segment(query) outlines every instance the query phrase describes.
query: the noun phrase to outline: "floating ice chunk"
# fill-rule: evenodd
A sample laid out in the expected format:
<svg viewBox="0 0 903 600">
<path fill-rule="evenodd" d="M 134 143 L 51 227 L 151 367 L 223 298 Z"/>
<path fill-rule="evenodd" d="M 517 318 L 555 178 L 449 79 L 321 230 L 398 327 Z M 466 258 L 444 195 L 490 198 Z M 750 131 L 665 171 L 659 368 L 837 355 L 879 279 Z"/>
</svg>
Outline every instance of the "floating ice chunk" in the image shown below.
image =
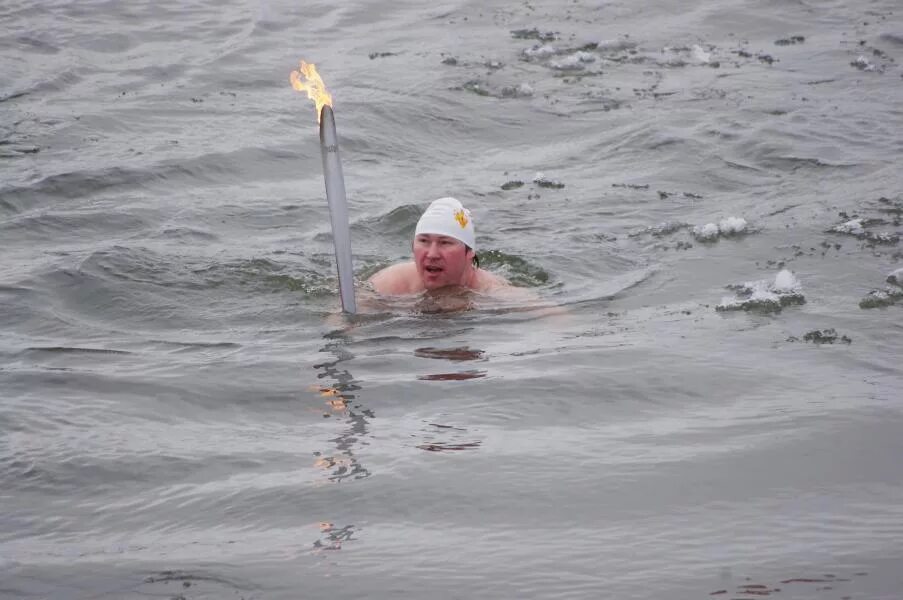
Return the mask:
<svg viewBox="0 0 903 600">
<path fill-rule="evenodd" d="M 637 43 L 633 41 L 625 39 L 620 39 L 616 40 L 603 40 L 599 42 L 596 47 L 596 50 L 606 52 L 616 52 L 630 50 L 636 48 Z"/>
<path fill-rule="evenodd" d="M 534 92 L 533 88 L 528 84 L 522 83 L 516 86 L 506 86 L 501 89 L 501 96 L 511 98 L 529 97 L 533 96 Z"/>
<path fill-rule="evenodd" d="M 886 224 L 882 219 L 871 219 L 855 218 L 835 226 L 828 230 L 830 232 L 851 235 L 874 244 L 887 244 L 892 245 L 897 244 L 900 240 L 899 234 L 888 232 L 878 232 L 868 231 L 865 227 L 870 227 L 875 225 Z"/>
<path fill-rule="evenodd" d="M 903 290 L 887 288 L 883 290 L 871 290 L 859 303 L 860 308 L 864 309 L 877 308 L 891 306 L 901 299 L 903 299 Z"/>
<path fill-rule="evenodd" d="M 761 282 L 756 282 L 752 284 L 747 284 L 747 290 L 738 298 L 724 298 L 720 304 L 716 305 L 716 311 L 735 311 L 742 310 L 746 311 L 755 310 L 761 312 L 779 312 L 782 307 L 782 297 L 771 291 Z"/>
<path fill-rule="evenodd" d="M 689 226 L 687 223 L 676 221 L 667 221 L 654 226 L 650 226 L 630 235 L 632 238 L 642 234 L 647 233 L 657 237 L 669 235 Z"/>
<path fill-rule="evenodd" d="M 717 311 L 732 311 L 737 310 L 765 312 L 779 312 L 784 306 L 805 304 L 806 300 L 800 290 L 800 284 L 797 278 L 788 270 L 782 270 L 777 275 L 773 283 L 763 280 L 727 286 L 737 292 L 737 298 L 722 299 L 722 302 L 715 307 Z"/>
<path fill-rule="evenodd" d="M 786 269 L 782 269 L 776 276 L 774 282 L 771 287 L 771 289 L 777 292 L 795 292 L 799 290 L 801 286 L 799 281 L 793 273 Z"/>
<path fill-rule="evenodd" d="M 717 225 L 713 223 L 709 223 L 701 226 L 696 225 L 693 229 L 693 234 L 696 239 L 700 241 L 713 241 L 717 239 L 719 235 L 719 229 Z"/>
<path fill-rule="evenodd" d="M 711 54 L 705 51 L 701 46 L 697 45 L 692 45 L 692 56 L 694 60 L 702 64 L 707 64 L 710 62 Z"/>
<path fill-rule="evenodd" d="M 585 64 L 593 62 L 597 59 L 593 54 L 583 51 L 577 51 L 572 54 L 549 64 L 552 68 L 560 70 L 570 70 L 583 69 Z"/>
<path fill-rule="evenodd" d="M 877 233 L 873 233 L 869 232 L 866 236 L 867 239 L 875 243 L 884 244 L 889 244 L 893 245 L 899 242 L 899 236 L 893 233 L 883 232 Z"/>
<path fill-rule="evenodd" d="M 870 62 L 865 56 L 860 55 L 860 56 L 849 64 L 854 67 L 860 70 L 870 72 L 874 72 L 880 70 L 875 64 Z"/>
<path fill-rule="evenodd" d="M 889 274 L 886 280 L 889 283 L 891 283 L 901 287 L 903 287 L 903 268 L 896 270 Z"/>
<path fill-rule="evenodd" d="M 558 49 L 550 45 L 535 45 L 530 48 L 525 49 L 523 52 L 524 56 L 529 59 L 544 59 L 555 55 L 559 53 Z"/>
<path fill-rule="evenodd" d="M 747 229 L 747 222 L 745 219 L 738 217 L 728 217 L 719 221 L 718 228 L 720 233 L 725 236 L 730 235 L 745 233 Z"/>
<path fill-rule="evenodd" d="M 865 231 L 863 227 L 863 220 L 860 218 L 856 218 L 836 226 L 831 229 L 831 231 L 859 236 L 864 235 Z"/>
<path fill-rule="evenodd" d="M 561 189 L 565 187 L 565 184 L 557 180 L 546 178 L 542 172 L 537 172 L 533 179 L 533 183 L 534 183 L 540 187 L 556 189 Z"/>
<path fill-rule="evenodd" d="M 699 241 L 704 242 L 711 242 L 716 241 L 719 237 L 726 237 L 743 234 L 749 232 L 747 221 L 740 217 L 735 217 L 731 216 L 723 219 L 717 224 L 713 223 L 708 223 L 704 225 L 693 227 L 693 236 Z"/>
</svg>

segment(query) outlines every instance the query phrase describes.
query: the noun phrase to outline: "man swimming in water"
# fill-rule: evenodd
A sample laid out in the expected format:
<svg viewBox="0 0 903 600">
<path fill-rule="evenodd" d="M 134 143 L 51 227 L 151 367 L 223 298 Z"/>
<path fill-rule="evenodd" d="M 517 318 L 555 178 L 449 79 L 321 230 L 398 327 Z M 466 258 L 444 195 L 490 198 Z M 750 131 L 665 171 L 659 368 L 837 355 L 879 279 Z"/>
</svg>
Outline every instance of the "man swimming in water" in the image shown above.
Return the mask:
<svg viewBox="0 0 903 600">
<path fill-rule="evenodd" d="M 381 294 L 394 295 L 416 294 L 429 290 L 458 287 L 484 293 L 511 287 L 507 280 L 480 268 L 476 253 L 474 226 L 470 212 L 455 198 L 445 197 L 432 202 L 418 221 L 412 246 L 414 260 L 385 268 L 372 276 L 369 281 L 375 291 Z"/>
</svg>

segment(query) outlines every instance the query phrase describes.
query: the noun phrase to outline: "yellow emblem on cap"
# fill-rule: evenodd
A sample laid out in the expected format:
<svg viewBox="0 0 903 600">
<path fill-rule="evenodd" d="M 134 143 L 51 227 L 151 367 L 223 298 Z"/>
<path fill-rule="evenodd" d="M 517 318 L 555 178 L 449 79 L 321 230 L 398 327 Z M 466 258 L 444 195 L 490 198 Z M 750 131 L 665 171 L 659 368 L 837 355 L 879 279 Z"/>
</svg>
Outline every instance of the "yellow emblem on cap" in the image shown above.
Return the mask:
<svg viewBox="0 0 903 600">
<path fill-rule="evenodd" d="M 463 230 L 468 225 L 468 219 L 463 209 L 458 209 L 454 215 L 455 219 Z"/>
</svg>

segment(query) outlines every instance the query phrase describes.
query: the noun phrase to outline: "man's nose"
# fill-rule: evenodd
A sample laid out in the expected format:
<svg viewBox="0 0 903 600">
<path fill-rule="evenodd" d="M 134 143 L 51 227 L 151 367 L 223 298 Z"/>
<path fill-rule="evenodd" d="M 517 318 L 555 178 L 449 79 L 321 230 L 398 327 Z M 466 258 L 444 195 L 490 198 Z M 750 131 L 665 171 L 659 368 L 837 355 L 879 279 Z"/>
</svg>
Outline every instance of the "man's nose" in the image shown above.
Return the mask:
<svg viewBox="0 0 903 600">
<path fill-rule="evenodd" d="M 427 252 L 427 256 L 439 256 L 439 246 L 438 242 L 434 241 L 429 244 Z"/>
</svg>

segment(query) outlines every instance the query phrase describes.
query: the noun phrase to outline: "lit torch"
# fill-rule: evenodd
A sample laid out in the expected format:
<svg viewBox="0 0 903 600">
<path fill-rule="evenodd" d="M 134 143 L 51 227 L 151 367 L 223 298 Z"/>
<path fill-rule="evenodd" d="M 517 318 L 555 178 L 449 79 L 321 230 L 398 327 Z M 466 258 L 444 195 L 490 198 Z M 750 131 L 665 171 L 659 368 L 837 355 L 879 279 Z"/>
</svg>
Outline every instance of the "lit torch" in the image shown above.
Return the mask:
<svg viewBox="0 0 903 600">
<path fill-rule="evenodd" d="M 314 65 L 301 60 L 300 71 L 291 71 L 290 80 L 294 90 L 307 92 L 308 98 L 315 101 L 318 119 L 323 170 L 332 228 L 339 283 L 339 288 L 343 311 L 353 314 L 357 312 L 354 294 L 350 236 L 346 197 L 344 182 L 339 154 L 332 99 Z"/>
</svg>

